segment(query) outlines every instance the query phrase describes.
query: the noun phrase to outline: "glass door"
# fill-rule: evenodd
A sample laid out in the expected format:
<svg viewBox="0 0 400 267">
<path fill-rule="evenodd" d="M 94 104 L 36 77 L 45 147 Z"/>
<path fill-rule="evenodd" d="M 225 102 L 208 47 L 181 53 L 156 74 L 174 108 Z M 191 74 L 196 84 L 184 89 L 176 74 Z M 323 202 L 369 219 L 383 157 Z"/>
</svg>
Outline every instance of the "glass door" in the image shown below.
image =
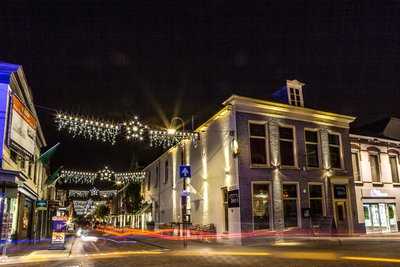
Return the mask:
<svg viewBox="0 0 400 267">
<path fill-rule="evenodd" d="M 254 230 L 269 229 L 270 227 L 269 203 L 269 184 L 253 184 L 253 194 L 252 198 L 253 206 L 253 220 Z"/>
<path fill-rule="evenodd" d="M 389 222 L 390 231 L 392 232 L 396 232 L 398 231 L 397 222 L 396 209 L 396 205 L 394 204 L 388 204 L 387 207 L 387 211 Z"/>
</svg>

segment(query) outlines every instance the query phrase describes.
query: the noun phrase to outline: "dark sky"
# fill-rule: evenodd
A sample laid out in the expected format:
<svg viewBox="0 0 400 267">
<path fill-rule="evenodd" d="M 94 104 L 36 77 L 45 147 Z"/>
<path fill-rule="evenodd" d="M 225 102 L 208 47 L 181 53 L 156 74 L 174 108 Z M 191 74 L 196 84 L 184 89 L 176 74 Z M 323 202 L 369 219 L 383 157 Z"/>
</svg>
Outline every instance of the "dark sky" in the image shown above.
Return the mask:
<svg viewBox="0 0 400 267">
<path fill-rule="evenodd" d="M 400 1 L 308 1 L 224 1 L 220 0 L 204 1 L 55 1 L 3 1 L 0 10 L 0 60 L 22 64 L 37 104 L 58 110 L 89 115 L 119 121 L 135 114 L 156 125 L 162 125 L 160 110 L 169 118 L 177 114 L 189 120 L 193 113 L 198 124 L 218 107 L 223 100 L 233 93 L 268 99 L 275 89 L 283 85 L 286 79 L 297 79 L 306 83 L 304 90 L 306 106 L 360 116 L 365 120 L 390 115 L 400 116 L 399 104 L 400 100 Z M 98 170 L 106 165 L 117 171 L 128 169 L 134 153 L 141 164 L 149 163 L 159 152 L 149 148 L 147 144 L 134 145 L 123 141 L 114 146 L 72 138 L 56 131 L 51 112 L 38 110 L 45 135 L 50 146 L 60 140 L 62 144 L 52 166 L 62 165 L 71 168 Z"/>
</svg>

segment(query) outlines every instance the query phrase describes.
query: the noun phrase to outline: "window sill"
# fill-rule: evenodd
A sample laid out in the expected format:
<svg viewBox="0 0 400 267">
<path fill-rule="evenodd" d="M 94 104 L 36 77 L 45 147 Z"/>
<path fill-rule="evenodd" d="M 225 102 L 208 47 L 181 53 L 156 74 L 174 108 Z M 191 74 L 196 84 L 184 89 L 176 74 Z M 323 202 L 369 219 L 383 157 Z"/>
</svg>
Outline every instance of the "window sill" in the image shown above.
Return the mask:
<svg viewBox="0 0 400 267">
<path fill-rule="evenodd" d="M 359 185 L 363 185 L 363 181 L 354 181 L 354 183 Z"/>
<path fill-rule="evenodd" d="M 400 183 L 393 183 L 393 186 L 398 187 L 400 186 Z"/>
<path fill-rule="evenodd" d="M 270 168 L 270 166 L 266 164 L 251 164 L 250 167 L 252 169 L 261 169 Z"/>
<path fill-rule="evenodd" d="M 287 166 L 283 165 L 279 168 L 282 170 L 286 170 L 284 169 L 289 170 L 296 170 L 300 169 L 296 166 Z"/>
<path fill-rule="evenodd" d="M 385 185 L 381 182 L 372 182 L 372 185 L 375 186 L 382 186 Z"/>
<path fill-rule="evenodd" d="M 305 171 L 312 171 L 321 170 L 321 168 L 319 167 L 305 167 Z"/>
</svg>

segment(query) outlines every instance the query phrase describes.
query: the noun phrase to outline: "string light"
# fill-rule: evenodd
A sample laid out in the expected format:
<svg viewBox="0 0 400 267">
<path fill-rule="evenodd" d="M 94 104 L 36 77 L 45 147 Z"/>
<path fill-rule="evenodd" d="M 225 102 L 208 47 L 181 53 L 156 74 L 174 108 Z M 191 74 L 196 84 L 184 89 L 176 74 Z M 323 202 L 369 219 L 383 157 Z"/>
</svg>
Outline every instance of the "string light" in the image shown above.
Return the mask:
<svg viewBox="0 0 400 267">
<path fill-rule="evenodd" d="M 161 146 L 164 148 L 170 147 L 184 140 L 191 140 L 196 147 L 197 142 L 199 138 L 199 134 L 196 132 L 177 131 L 176 129 L 172 132 L 171 128 L 167 130 L 150 130 L 149 132 L 150 146 Z"/>
<path fill-rule="evenodd" d="M 115 179 L 117 184 L 125 184 L 131 182 L 136 182 L 144 179 L 146 175 L 146 172 L 127 172 L 125 173 L 116 173 L 115 175 Z"/>
<path fill-rule="evenodd" d="M 140 122 L 138 116 L 134 116 L 133 120 L 132 120 L 128 122 L 124 122 L 123 124 L 125 128 L 125 133 L 127 141 L 128 140 L 136 140 L 143 141 L 144 139 L 144 134 L 145 132 L 148 128 L 148 126 L 143 124 L 144 123 Z"/>
<path fill-rule="evenodd" d="M 59 183 L 70 184 L 93 184 L 95 179 L 96 179 L 97 173 L 89 172 L 78 171 L 68 170 L 62 170 L 60 176 Z"/>
<path fill-rule="evenodd" d="M 57 113 L 55 121 L 58 126 L 58 131 L 65 130 L 69 133 L 74 137 L 79 136 L 83 136 L 84 138 L 99 140 L 103 142 L 110 142 L 111 144 L 115 144 L 117 135 L 119 135 L 120 131 L 120 126 L 117 124 L 88 119 L 83 117 L 67 115 L 62 113 Z"/>
</svg>

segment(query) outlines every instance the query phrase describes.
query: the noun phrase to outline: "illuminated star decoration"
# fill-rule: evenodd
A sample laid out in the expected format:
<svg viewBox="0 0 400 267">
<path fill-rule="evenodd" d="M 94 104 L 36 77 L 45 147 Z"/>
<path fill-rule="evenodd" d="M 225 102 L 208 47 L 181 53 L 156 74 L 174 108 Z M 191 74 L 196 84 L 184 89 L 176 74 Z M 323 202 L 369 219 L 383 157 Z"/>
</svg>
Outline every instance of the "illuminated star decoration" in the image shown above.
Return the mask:
<svg viewBox="0 0 400 267">
<path fill-rule="evenodd" d="M 123 124 L 125 128 L 126 139 L 129 140 L 136 140 L 143 141 L 145 132 L 148 128 L 149 127 L 138 120 L 140 119 L 136 116 L 134 116 L 133 120 L 132 120 L 128 122 L 124 122 Z"/>
<path fill-rule="evenodd" d="M 94 186 L 91 190 L 90 188 L 90 195 L 93 196 L 97 196 L 99 194 L 99 190 L 95 187 Z"/>
<path fill-rule="evenodd" d="M 199 138 L 199 134 L 196 132 L 176 131 L 175 129 L 174 131 L 168 130 L 150 130 L 149 133 L 150 145 L 151 147 L 156 146 L 161 146 L 165 148 L 172 146 L 184 140 L 191 140 L 195 147 Z"/>
<path fill-rule="evenodd" d="M 109 182 L 112 181 L 112 177 L 114 176 L 114 172 L 111 170 L 110 170 L 106 165 L 104 169 L 99 171 L 99 178 L 101 181 L 105 181 Z"/>
<path fill-rule="evenodd" d="M 82 136 L 85 138 L 97 140 L 104 142 L 110 142 L 111 144 L 115 144 L 116 138 L 120 131 L 120 126 L 117 124 L 88 119 L 83 117 L 67 115 L 68 114 L 57 113 L 55 121 L 58 124 L 58 131 L 65 130 L 69 133 L 74 137 L 78 136 Z"/>
</svg>

